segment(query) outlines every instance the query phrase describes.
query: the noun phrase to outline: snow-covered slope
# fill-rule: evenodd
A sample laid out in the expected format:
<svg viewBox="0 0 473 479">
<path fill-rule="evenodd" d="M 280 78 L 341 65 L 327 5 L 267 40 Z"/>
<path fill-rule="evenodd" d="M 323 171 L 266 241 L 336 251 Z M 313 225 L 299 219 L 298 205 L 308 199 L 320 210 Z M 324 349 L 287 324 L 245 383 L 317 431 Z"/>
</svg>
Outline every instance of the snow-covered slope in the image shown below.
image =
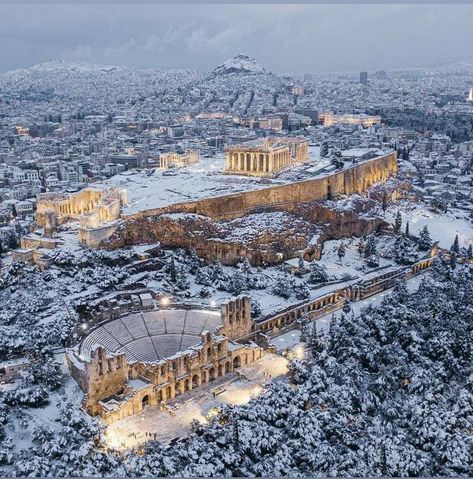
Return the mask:
<svg viewBox="0 0 473 479">
<path fill-rule="evenodd" d="M 258 74 L 265 73 L 265 69 L 257 63 L 255 59 L 243 54 L 240 54 L 235 57 L 227 60 L 221 65 L 216 68 L 213 73 L 216 75 L 223 75 L 231 73 L 249 73 Z"/>
</svg>

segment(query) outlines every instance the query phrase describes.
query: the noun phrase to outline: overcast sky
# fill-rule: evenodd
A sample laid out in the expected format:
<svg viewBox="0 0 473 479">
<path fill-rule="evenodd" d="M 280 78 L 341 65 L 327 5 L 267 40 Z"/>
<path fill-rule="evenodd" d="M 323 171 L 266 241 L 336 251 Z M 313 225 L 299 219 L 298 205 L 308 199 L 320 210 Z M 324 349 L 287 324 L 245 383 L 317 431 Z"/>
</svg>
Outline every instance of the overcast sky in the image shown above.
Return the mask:
<svg viewBox="0 0 473 479">
<path fill-rule="evenodd" d="M 473 5 L 275 5 L 68 5 L 1 5 L 0 9 L 0 72 L 59 58 L 107 64 L 120 64 L 148 68 L 184 68 L 211 69 L 229 57 L 241 52 L 254 56 L 264 67 L 276 72 L 311 72 L 407 68 L 473 58 Z"/>
</svg>

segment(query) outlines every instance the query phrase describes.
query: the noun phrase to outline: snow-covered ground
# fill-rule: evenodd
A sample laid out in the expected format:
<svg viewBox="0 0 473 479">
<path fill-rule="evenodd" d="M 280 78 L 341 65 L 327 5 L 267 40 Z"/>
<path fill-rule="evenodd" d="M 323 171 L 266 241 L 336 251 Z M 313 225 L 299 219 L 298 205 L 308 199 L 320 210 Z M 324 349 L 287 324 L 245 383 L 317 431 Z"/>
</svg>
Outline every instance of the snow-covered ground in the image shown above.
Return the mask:
<svg viewBox="0 0 473 479">
<path fill-rule="evenodd" d="M 127 189 L 129 203 L 123 210 L 124 214 L 132 214 L 144 210 L 162 207 L 175 203 L 260 189 L 301 180 L 325 176 L 332 171 L 328 157 L 321 159 L 319 153 L 319 147 L 309 147 L 309 161 L 305 164 L 292 167 L 281 173 L 276 179 L 264 179 L 244 176 L 223 174 L 224 166 L 224 155 L 220 154 L 212 158 L 203 157 L 196 163 L 184 168 L 166 171 L 152 170 L 147 172 L 130 170 L 114 176 L 95 186 L 120 187 Z M 347 163 L 347 168 L 352 165 Z"/>
<path fill-rule="evenodd" d="M 444 248 L 450 248 L 457 234 L 459 238 L 460 246 L 467 247 L 473 243 L 473 223 L 471 219 L 467 217 L 465 212 L 460 210 L 451 209 L 445 214 L 436 212 L 427 207 L 422 203 L 414 203 L 406 201 L 401 201 L 391 205 L 386 212 L 386 220 L 393 223 L 398 210 L 401 212 L 403 223 L 402 230 L 404 230 L 408 220 L 409 222 L 409 229 L 411 234 L 418 235 L 425 225 L 427 226 L 433 241 L 438 241 L 440 246 Z"/>
</svg>

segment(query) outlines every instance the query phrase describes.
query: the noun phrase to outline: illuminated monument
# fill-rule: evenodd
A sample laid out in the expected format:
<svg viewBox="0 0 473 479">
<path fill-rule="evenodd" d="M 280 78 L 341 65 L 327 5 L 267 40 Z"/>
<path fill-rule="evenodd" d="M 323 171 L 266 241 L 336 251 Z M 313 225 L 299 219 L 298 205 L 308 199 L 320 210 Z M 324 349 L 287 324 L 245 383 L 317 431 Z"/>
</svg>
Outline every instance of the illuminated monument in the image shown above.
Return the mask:
<svg viewBox="0 0 473 479">
<path fill-rule="evenodd" d="M 273 176 L 285 168 L 291 166 L 302 163 L 308 160 L 308 143 L 307 139 L 300 137 L 270 137 L 260 140 L 250 141 L 242 144 L 229 146 L 225 149 L 225 156 L 226 164 L 225 173 L 252 176 L 268 177 Z"/>
</svg>

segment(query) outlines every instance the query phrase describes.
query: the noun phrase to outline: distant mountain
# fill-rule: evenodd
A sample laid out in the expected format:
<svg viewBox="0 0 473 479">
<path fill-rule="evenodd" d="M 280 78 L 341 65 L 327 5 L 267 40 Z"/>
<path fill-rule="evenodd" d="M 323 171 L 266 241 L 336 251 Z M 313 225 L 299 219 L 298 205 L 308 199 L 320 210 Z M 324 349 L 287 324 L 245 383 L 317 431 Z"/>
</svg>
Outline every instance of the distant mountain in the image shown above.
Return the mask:
<svg viewBox="0 0 473 479">
<path fill-rule="evenodd" d="M 265 73 L 265 69 L 257 63 L 255 59 L 243 54 L 241 54 L 230 59 L 226 60 L 223 64 L 218 66 L 213 72 L 216 75 L 224 75 L 234 73 L 244 73 L 261 74 Z"/>
<path fill-rule="evenodd" d="M 82 73 L 89 73 L 93 72 L 100 73 L 110 73 L 116 71 L 123 70 L 124 67 L 112 65 L 101 65 L 82 62 L 67 62 L 62 59 L 58 59 L 34 65 L 30 67 L 6 72 L 9 74 L 32 72 L 59 72 Z"/>
</svg>

